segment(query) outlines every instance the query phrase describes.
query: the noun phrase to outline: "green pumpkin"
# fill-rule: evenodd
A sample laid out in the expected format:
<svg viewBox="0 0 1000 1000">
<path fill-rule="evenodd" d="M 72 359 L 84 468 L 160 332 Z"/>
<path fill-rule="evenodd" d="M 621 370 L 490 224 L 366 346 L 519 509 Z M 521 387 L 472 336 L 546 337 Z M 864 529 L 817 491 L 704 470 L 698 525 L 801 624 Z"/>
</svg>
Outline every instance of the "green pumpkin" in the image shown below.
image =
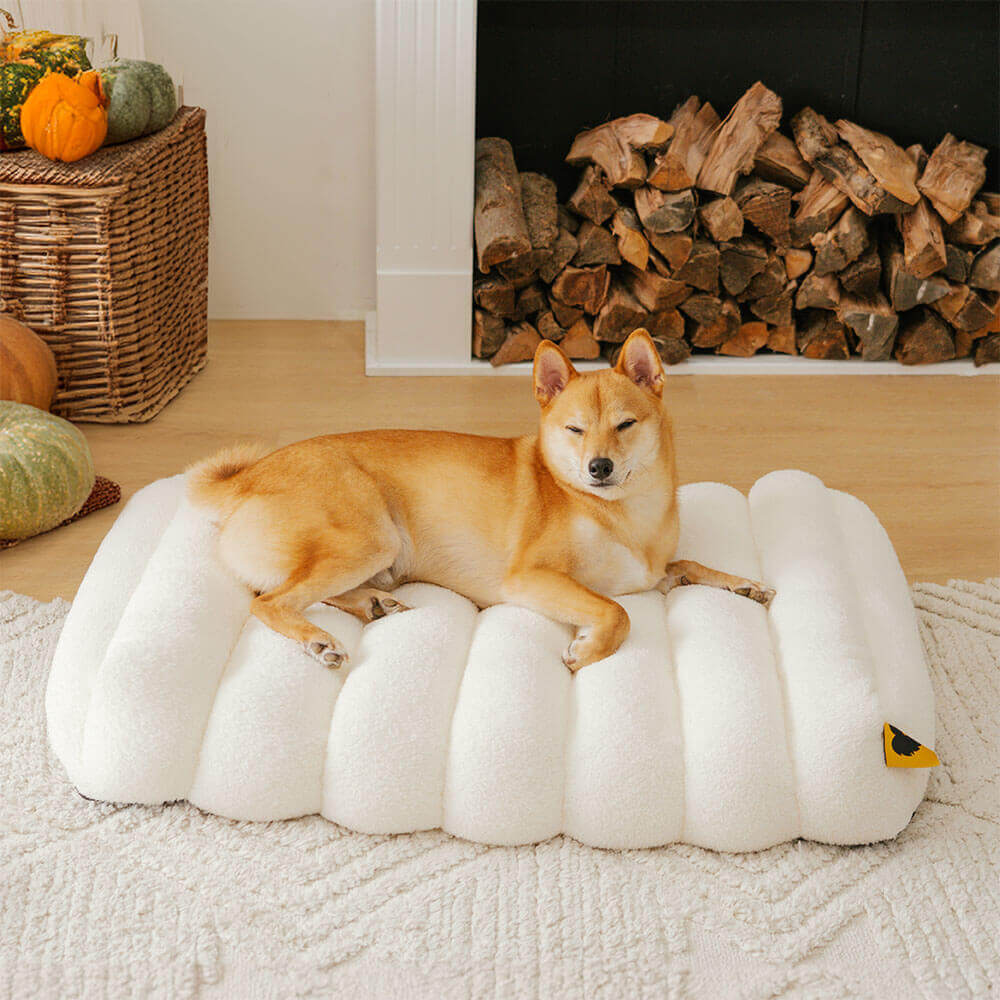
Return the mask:
<svg viewBox="0 0 1000 1000">
<path fill-rule="evenodd" d="M 78 511 L 89 496 L 95 481 L 95 473 L 89 448 L 82 433 L 67 421 L 29 405 L 0 400 L 0 538 L 23 539 L 51 529 Z"/>
<path fill-rule="evenodd" d="M 30 92 L 42 77 L 45 71 L 36 65 L 25 63 L 6 63 L 0 63 L 0 150 L 23 148 L 25 143 L 20 124 L 21 107 Z"/>
<path fill-rule="evenodd" d="M 177 109 L 176 92 L 172 79 L 162 66 L 148 61 L 120 59 L 98 71 L 104 96 L 108 99 L 108 130 L 105 144 L 113 144 L 131 140 L 162 129 L 171 121 Z"/>
</svg>

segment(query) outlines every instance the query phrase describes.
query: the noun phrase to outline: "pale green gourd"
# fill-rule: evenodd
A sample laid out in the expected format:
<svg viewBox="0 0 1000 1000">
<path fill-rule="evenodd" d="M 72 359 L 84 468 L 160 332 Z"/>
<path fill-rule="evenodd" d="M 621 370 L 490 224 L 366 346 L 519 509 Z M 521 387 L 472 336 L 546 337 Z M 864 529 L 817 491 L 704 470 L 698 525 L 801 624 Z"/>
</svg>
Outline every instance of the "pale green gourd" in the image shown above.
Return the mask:
<svg viewBox="0 0 1000 1000">
<path fill-rule="evenodd" d="M 22 539 L 49 530 L 77 512 L 89 496 L 96 480 L 90 451 L 83 434 L 69 422 L 30 405 L 0 400 L 0 539 Z"/>
<path fill-rule="evenodd" d="M 108 99 L 108 130 L 105 144 L 113 144 L 131 140 L 162 129 L 171 121 L 177 109 L 175 85 L 163 66 L 148 61 L 120 59 L 98 70 L 103 95 Z"/>
</svg>

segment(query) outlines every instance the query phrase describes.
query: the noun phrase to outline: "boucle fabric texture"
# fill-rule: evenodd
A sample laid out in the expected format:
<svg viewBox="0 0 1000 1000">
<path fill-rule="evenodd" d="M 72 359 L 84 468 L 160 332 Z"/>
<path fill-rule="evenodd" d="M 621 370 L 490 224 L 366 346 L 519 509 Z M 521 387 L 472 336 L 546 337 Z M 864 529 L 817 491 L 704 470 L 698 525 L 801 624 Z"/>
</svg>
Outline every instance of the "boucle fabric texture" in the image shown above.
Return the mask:
<svg viewBox="0 0 1000 1000">
<path fill-rule="evenodd" d="M 60 601 L 44 605 L 13 594 L 0 595 L 0 998 L 269 997 L 322 996 L 437 998 L 583 997 L 754 998 L 963 998 L 985 996 L 1000 979 L 1000 735 L 1000 580 L 912 588 L 937 703 L 937 749 L 942 759 L 911 824 L 892 842 L 852 848 L 796 841 L 753 854 L 723 854 L 683 845 L 640 851 L 596 850 L 560 836 L 532 847 L 484 847 L 439 832 L 394 836 L 356 835 L 318 817 L 262 824 L 226 820 L 186 805 L 123 807 L 87 801 L 76 793 L 47 744 L 43 700 L 49 665 L 68 606 Z"/>
<path fill-rule="evenodd" d="M 380 834 L 437 829 L 483 843 L 508 846 L 542 841 L 563 832 L 592 847 L 635 848 L 683 842 L 719 850 L 758 850 L 801 837 L 841 845 L 891 839 L 908 823 L 927 786 L 927 770 L 886 768 L 882 736 L 887 721 L 927 747 L 935 746 L 933 698 L 907 582 L 887 534 L 863 502 L 802 471 L 784 469 L 760 478 L 747 495 L 721 483 L 686 483 L 678 492 L 680 534 L 676 556 L 766 583 L 777 591 L 770 609 L 721 589 L 693 586 L 622 597 L 632 630 L 617 652 L 571 676 L 560 659 L 572 629 L 525 608 L 502 604 L 482 611 L 454 591 L 410 583 L 394 593 L 413 609 L 366 625 L 336 608 L 314 605 L 308 616 L 344 643 L 352 660 L 337 672 L 322 669 L 301 647 L 249 615 L 252 596 L 219 559 L 216 525 L 186 501 L 182 476 L 155 482 L 134 496 L 105 538 L 76 596 L 55 656 L 46 699 L 50 739 L 73 784 L 86 796 L 113 802 L 155 804 L 186 799 L 201 809 L 234 819 L 275 820 L 317 813 L 357 832 Z"/>
</svg>

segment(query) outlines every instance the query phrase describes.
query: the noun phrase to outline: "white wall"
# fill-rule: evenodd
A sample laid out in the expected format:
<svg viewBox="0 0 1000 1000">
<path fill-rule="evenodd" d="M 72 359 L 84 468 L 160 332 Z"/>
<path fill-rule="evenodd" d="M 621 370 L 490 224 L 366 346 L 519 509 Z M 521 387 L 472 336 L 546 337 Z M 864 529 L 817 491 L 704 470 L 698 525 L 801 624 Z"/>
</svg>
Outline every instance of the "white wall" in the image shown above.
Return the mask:
<svg viewBox="0 0 1000 1000">
<path fill-rule="evenodd" d="M 146 57 L 164 64 L 182 86 L 185 103 L 207 108 L 211 217 L 209 313 L 212 318 L 351 318 L 374 306 L 374 0 L 140 0 Z"/>
</svg>

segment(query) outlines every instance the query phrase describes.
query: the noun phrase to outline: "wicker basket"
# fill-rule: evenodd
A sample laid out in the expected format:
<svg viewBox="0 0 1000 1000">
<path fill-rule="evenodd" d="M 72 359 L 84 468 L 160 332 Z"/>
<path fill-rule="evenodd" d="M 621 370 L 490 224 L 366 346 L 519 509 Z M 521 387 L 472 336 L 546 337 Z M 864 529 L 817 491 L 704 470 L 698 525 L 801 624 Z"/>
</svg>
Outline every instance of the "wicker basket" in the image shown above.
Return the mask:
<svg viewBox="0 0 1000 1000">
<path fill-rule="evenodd" d="M 184 107 L 164 130 L 143 139 L 103 149 L 75 164 L 54 163 L 31 151 L 0 154 L 0 312 L 9 312 L 33 328 L 53 348 L 59 373 L 59 386 L 52 410 L 72 420 L 121 423 L 144 421 L 154 416 L 205 363 L 207 339 L 208 192 L 204 110 Z"/>
</svg>

